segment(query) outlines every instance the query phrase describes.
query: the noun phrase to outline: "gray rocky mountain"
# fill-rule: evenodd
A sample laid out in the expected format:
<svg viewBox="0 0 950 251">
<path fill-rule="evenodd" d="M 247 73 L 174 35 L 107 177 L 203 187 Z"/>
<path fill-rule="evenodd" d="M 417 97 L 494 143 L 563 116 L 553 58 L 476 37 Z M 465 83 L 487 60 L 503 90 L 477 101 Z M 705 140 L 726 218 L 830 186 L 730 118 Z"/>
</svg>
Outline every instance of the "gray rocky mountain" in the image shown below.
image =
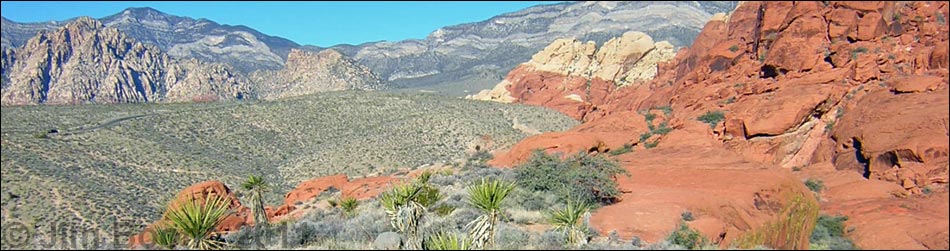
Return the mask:
<svg viewBox="0 0 950 251">
<path fill-rule="evenodd" d="M 114 28 L 107 28 L 99 21 L 86 17 L 81 17 L 55 30 L 41 32 L 16 49 L 7 49 L 2 52 L 2 71 L 3 79 L 0 103 L 7 105 L 41 104 L 122 103 L 147 102 L 168 102 L 246 98 L 254 93 L 249 82 L 226 65 L 214 63 L 202 63 L 195 59 L 179 60 L 172 58 L 153 45 L 138 42 Z"/>
<path fill-rule="evenodd" d="M 677 47 L 689 45 L 712 15 L 721 12 L 731 12 L 738 2 L 703 2 L 697 1 L 671 2 L 623 1 L 619 2 L 573 2 L 534 6 L 520 11 L 499 15 L 484 21 L 445 27 L 434 31 L 425 39 L 413 39 L 396 42 L 378 42 L 355 45 L 342 45 L 331 47 L 342 52 L 368 67 L 396 87 L 432 88 L 454 95 L 465 94 L 464 90 L 474 91 L 490 87 L 499 81 L 516 65 L 530 59 L 533 54 L 558 38 L 573 38 L 583 41 L 594 41 L 601 44 L 611 38 L 620 36 L 628 31 L 642 31 L 658 41 L 668 41 Z"/>
<path fill-rule="evenodd" d="M 291 49 L 301 46 L 291 41 L 283 38 L 267 35 L 242 25 L 233 26 L 220 24 L 206 19 L 196 19 L 166 14 L 151 8 L 129 8 L 117 14 L 97 19 L 107 27 L 115 28 L 140 42 L 152 44 L 176 58 L 194 58 L 207 62 L 228 63 L 240 71 L 246 73 L 261 69 L 276 70 L 281 68 Z M 39 31 L 56 29 L 73 20 L 36 23 L 19 23 L 3 18 L 2 37 L 4 48 L 21 46 Z"/>
<path fill-rule="evenodd" d="M 106 27 L 98 20 L 86 17 L 81 17 L 55 30 L 43 30 L 16 49 L 7 48 L 2 51 L 2 88 L 0 102 L 4 105 L 111 103 L 211 101 L 234 99 L 279 98 L 311 94 L 324 91 L 347 90 L 374 90 L 382 87 L 380 80 L 371 71 L 335 50 L 315 52 L 292 49 L 278 70 L 257 70 L 248 75 L 235 70 L 229 64 L 204 61 L 193 57 L 180 59 L 171 56 L 152 43 L 142 43 L 113 27 Z"/>
</svg>

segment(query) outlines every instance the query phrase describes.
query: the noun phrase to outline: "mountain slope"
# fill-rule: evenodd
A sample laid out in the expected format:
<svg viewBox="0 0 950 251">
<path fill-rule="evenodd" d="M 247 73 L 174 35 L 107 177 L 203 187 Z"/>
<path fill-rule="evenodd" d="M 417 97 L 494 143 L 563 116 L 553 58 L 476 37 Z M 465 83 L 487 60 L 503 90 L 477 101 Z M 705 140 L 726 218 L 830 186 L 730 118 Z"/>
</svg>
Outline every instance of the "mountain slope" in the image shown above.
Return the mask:
<svg viewBox="0 0 950 251">
<path fill-rule="evenodd" d="M 394 172 L 466 157 L 467 151 L 487 137 L 497 147 L 507 146 L 528 135 L 512 123 L 526 125 L 542 132 L 563 130 L 578 123 L 552 110 L 539 107 L 488 103 L 422 94 L 394 94 L 378 92 L 345 91 L 323 93 L 273 101 L 228 102 L 189 104 L 138 104 L 59 106 L 24 106 L 3 108 L 1 170 L 3 223 L 34 224 L 36 236 L 50 236 L 50 222 L 62 226 L 99 230 L 102 238 L 123 244 L 126 238 L 159 215 L 175 191 L 201 180 L 215 179 L 231 184 L 239 183 L 251 175 L 262 175 L 275 188 L 266 195 L 268 205 L 283 200 L 283 194 L 301 182 L 312 178 L 343 172 L 351 177 Z M 16 247 L 14 242 L 3 241 L 0 245 L 5 249 Z M 58 129 L 58 133 L 35 136 L 52 128 Z"/>
<path fill-rule="evenodd" d="M 225 66 L 221 65 L 202 63 L 196 60 L 179 61 L 171 58 L 154 46 L 136 41 L 114 28 L 106 28 L 96 19 L 81 17 L 54 31 L 44 31 L 26 42 L 24 46 L 16 49 L 3 51 L 3 73 L 2 104 L 39 104 L 116 103 L 165 101 L 189 101 L 193 99 L 244 98 L 252 92 L 248 81 Z"/>
<path fill-rule="evenodd" d="M 445 27 L 432 32 L 425 40 L 412 39 L 396 42 L 379 42 L 356 45 L 341 45 L 332 47 L 352 57 L 398 87 L 411 87 L 454 86 L 449 95 L 465 95 L 464 90 L 473 91 L 488 88 L 502 79 L 506 73 L 519 63 L 526 61 L 536 52 L 556 39 L 573 37 L 583 41 L 591 40 L 601 43 L 612 37 L 617 37 L 630 30 L 642 31 L 658 41 L 669 41 L 676 46 L 688 45 L 713 13 L 731 11 L 735 6 L 735 2 L 574 2 L 531 7 L 517 12 L 503 14 L 484 21 Z"/>
</svg>

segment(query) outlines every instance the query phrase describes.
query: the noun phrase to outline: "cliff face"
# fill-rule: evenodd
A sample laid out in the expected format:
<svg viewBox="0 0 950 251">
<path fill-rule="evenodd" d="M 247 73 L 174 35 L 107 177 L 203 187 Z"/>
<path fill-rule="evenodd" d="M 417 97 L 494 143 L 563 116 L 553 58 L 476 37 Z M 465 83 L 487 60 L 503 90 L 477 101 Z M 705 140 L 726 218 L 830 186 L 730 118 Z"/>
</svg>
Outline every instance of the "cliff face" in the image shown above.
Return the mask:
<svg viewBox="0 0 950 251">
<path fill-rule="evenodd" d="M 368 69 L 349 58 L 334 50 L 326 50 L 315 52 L 293 49 L 288 56 L 287 62 L 282 69 L 275 71 L 259 71 L 252 73 L 251 78 L 258 84 L 262 98 L 278 98 L 305 95 L 325 91 L 352 90 L 374 90 L 383 88 L 380 79 Z"/>
<path fill-rule="evenodd" d="M 3 52 L 3 81 L 2 104 L 51 104 L 112 103 L 164 101 L 183 101 L 198 97 L 233 98 L 245 96 L 249 91 L 248 83 L 223 66 L 204 64 L 193 61 L 179 63 L 153 46 L 146 45 L 129 38 L 114 28 L 106 28 L 99 22 L 90 18 L 80 18 L 55 31 L 44 32 L 29 40 L 23 47 Z"/>
<path fill-rule="evenodd" d="M 705 175 L 713 170 L 738 168 L 723 163 L 751 161 L 776 172 L 807 178 L 824 179 L 829 186 L 827 194 L 822 195 L 821 207 L 829 214 L 839 213 L 851 217 L 847 224 L 861 230 L 850 234 L 861 248 L 947 249 L 947 214 L 932 214 L 948 207 L 947 193 L 950 93 L 948 89 L 947 50 L 948 44 L 947 3 L 940 2 L 743 2 L 729 15 L 716 16 L 707 23 L 690 48 L 679 49 L 672 61 L 659 63 L 655 79 L 617 89 L 614 81 L 590 81 L 590 106 L 565 109 L 564 102 L 536 102 L 584 120 L 584 124 L 566 132 L 544 134 L 528 138 L 493 160 L 496 165 L 513 166 L 524 161 L 533 149 L 570 153 L 581 151 L 600 153 L 630 145 L 635 152 L 619 156 L 629 171 L 655 175 L 649 167 L 679 167 L 693 169 L 693 174 L 686 170 L 682 175 Z M 561 97 L 574 94 L 570 88 L 558 88 L 547 83 L 552 78 L 570 79 L 571 71 L 525 71 L 519 68 L 511 73 L 504 89 L 514 102 L 531 103 L 525 96 Z M 708 233 L 728 236 L 743 232 L 744 225 L 713 205 L 703 206 L 716 219 Z M 659 216 L 659 212 L 630 217 L 609 214 L 610 209 L 595 214 L 591 221 L 600 226 L 629 225 Z M 723 181 L 702 181 L 709 196 L 724 196 Z M 689 199 L 665 199 L 659 205 L 670 203 L 684 207 L 701 205 Z M 622 186 L 634 191 L 645 188 L 635 179 Z M 623 234 L 649 234 L 645 229 L 617 229 Z M 627 201 L 606 208 L 625 208 L 628 215 L 632 205 Z M 661 134 L 657 129 L 666 126 L 673 131 Z M 677 161 L 683 159 L 696 160 L 687 165 Z M 573 60 L 558 66 L 575 65 Z M 722 151 L 711 155 L 707 151 Z"/>
</svg>

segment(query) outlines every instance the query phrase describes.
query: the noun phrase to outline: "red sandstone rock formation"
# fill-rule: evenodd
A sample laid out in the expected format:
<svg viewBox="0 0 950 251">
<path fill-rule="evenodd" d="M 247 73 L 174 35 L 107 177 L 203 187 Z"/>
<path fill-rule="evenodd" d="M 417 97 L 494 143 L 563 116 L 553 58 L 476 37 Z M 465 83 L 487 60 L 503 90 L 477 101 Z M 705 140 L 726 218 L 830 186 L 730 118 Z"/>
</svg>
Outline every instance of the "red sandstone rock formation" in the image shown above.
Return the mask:
<svg viewBox="0 0 950 251">
<path fill-rule="evenodd" d="M 593 224 L 604 232 L 616 229 L 622 234 L 635 234 L 650 241 L 671 230 L 677 217 L 670 209 L 704 210 L 711 218 L 701 224 L 705 234 L 726 233 L 721 245 L 748 228 L 725 211 L 748 206 L 747 202 L 725 200 L 729 196 L 749 198 L 751 191 L 766 186 L 776 186 L 794 174 L 788 170 L 832 165 L 836 171 L 822 173 L 815 177 L 833 179 L 844 174 L 854 180 L 850 186 L 859 188 L 871 184 L 893 184 L 906 198 L 894 198 L 894 192 L 874 189 L 852 191 L 858 197 L 875 198 L 857 201 L 833 197 L 821 203 L 825 211 L 845 213 L 859 229 L 849 234 L 861 248 L 948 248 L 947 197 L 950 94 L 948 90 L 948 4 L 944 2 L 833 2 L 743 2 L 730 16 L 711 19 L 691 47 L 680 49 L 671 61 L 658 64 L 659 71 L 653 81 L 619 88 L 609 80 L 592 79 L 592 94 L 591 105 L 559 102 L 554 98 L 572 94 L 582 82 L 557 73 L 517 68 L 505 80 L 515 102 L 548 106 L 586 122 L 570 131 L 535 135 L 512 147 L 509 151 L 496 154 L 492 164 L 513 167 L 526 160 L 534 148 L 554 152 L 603 152 L 633 143 L 636 151 L 618 157 L 635 178 L 620 184 L 628 193 L 619 204 L 602 208 L 594 215 Z M 660 144 L 657 148 L 641 150 L 638 136 L 647 130 L 642 111 L 669 105 L 672 109 L 670 116 L 660 116 L 675 130 L 667 135 L 653 136 Z M 705 179 L 737 168 L 730 163 L 746 161 L 759 165 L 762 173 L 751 177 L 740 171 L 719 178 L 746 181 L 732 185 L 733 180 Z M 725 118 L 711 128 L 696 119 L 713 110 L 722 112 Z M 874 214 L 882 220 L 861 216 L 873 208 L 884 208 L 897 213 Z M 892 241 L 880 240 L 881 230 L 905 236 Z M 902 211 L 891 207 L 906 202 L 918 208 Z M 924 187 L 944 195 L 921 198 Z M 750 218 L 763 219 L 770 213 L 750 213 Z M 927 220 L 937 227 L 912 227 Z M 704 198 L 722 198 L 718 207 Z M 574 83 L 564 89 L 550 83 Z M 652 196 L 657 193 L 671 193 L 667 196 Z"/>
</svg>

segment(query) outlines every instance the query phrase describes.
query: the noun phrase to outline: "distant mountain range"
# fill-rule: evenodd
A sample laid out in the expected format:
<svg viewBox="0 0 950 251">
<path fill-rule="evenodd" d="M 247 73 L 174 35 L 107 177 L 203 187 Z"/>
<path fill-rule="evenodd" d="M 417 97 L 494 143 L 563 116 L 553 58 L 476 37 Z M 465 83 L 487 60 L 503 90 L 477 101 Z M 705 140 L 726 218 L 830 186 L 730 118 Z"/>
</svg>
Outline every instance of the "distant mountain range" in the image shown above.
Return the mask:
<svg viewBox="0 0 950 251">
<path fill-rule="evenodd" d="M 556 39 L 573 37 L 600 43 L 629 31 L 641 31 L 656 39 L 670 41 L 675 47 L 689 45 L 711 15 L 718 12 L 730 12 L 737 2 L 695 2 L 576 2 L 534 6 L 517 12 L 503 14 L 484 21 L 440 28 L 424 39 L 413 39 L 395 42 L 374 42 L 357 45 L 339 45 L 328 48 L 298 44 L 287 39 L 264 34 L 245 26 L 224 25 L 208 20 L 170 15 L 150 8 L 129 8 L 117 14 L 97 19 L 105 28 L 113 28 L 132 41 L 151 46 L 147 50 L 156 55 L 168 55 L 171 60 L 191 61 L 195 64 L 217 64 L 218 71 L 226 71 L 241 91 L 225 94 L 222 88 L 211 87 L 216 80 L 195 78 L 197 89 L 213 89 L 217 98 L 282 97 L 337 89 L 390 89 L 403 88 L 436 90 L 445 94 L 458 96 L 490 87 L 499 81 L 515 66 Z M 18 23 L 2 17 L 3 77 L 4 97 L 9 97 L 12 90 L 32 92 L 30 99 L 20 94 L 16 101 L 3 103 L 45 103 L 47 94 L 42 92 L 64 87 L 49 81 L 49 69 L 60 69 L 54 66 L 34 68 L 34 77 L 12 76 L 23 69 L 14 67 L 27 56 L 40 53 L 23 49 L 30 40 L 47 32 L 55 32 L 78 19 L 34 23 Z M 164 97 L 161 89 L 156 89 L 158 97 L 150 99 L 138 98 L 103 101 L 80 95 L 61 101 L 65 103 L 110 102 L 133 102 L 159 100 L 175 100 Z M 301 61 L 321 65 L 319 69 L 298 64 L 292 69 L 286 69 L 292 50 L 297 50 L 298 56 L 308 56 L 333 62 Z M 101 72 L 82 72 L 87 81 L 117 73 Z M 212 95 L 206 91 L 187 91 L 185 96 Z M 93 51 L 76 48 L 75 52 Z M 109 96 L 123 96 L 114 91 Z M 73 75 L 61 75 L 69 79 Z"/>
<path fill-rule="evenodd" d="M 598 1 L 594 2 L 573 2 L 534 6 L 520 11 L 499 15 L 484 21 L 444 27 L 433 32 L 425 39 L 412 39 L 396 42 L 375 42 L 356 45 L 341 45 L 330 47 L 340 51 L 372 69 L 395 87 L 437 88 L 451 95 L 463 95 L 465 90 L 476 92 L 481 89 L 489 88 L 500 81 L 515 66 L 530 59 L 532 55 L 559 38 L 575 38 L 582 41 L 594 41 L 601 44 L 612 38 L 619 37 L 627 31 L 642 31 L 657 41 L 668 41 L 678 47 L 689 45 L 712 15 L 719 12 L 728 13 L 736 7 L 736 1 L 707 2 L 703 1 L 665 2 L 641 1 Z"/>
<path fill-rule="evenodd" d="M 325 91 L 362 89 L 368 90 L 381 88 L 380 80 L 369 70 L 333 50 L 314 52 L 291 49 L 286 60 L 276 59 L 282 65 L 277 69 L 258 69 L 249 74 L 236 70 L 227 62 L 218 62 L 192 57 L 172 57 L 154 43 L 144 43 L 114 27 L 107 27 L 98 20 L 87 17 L 80 17 L 54 30 L 42 30 L 19 47 L 2 50 L 2 87 L 0 102 L 4 105 L 166 102 L 209 101 L 235 99 L 278 98 L 305 95 Z M 235 50 L 219 50 L 222 55 L 239 55 Z M 208 48 L 192 46 L 198 51 Z"/>
</svg>

